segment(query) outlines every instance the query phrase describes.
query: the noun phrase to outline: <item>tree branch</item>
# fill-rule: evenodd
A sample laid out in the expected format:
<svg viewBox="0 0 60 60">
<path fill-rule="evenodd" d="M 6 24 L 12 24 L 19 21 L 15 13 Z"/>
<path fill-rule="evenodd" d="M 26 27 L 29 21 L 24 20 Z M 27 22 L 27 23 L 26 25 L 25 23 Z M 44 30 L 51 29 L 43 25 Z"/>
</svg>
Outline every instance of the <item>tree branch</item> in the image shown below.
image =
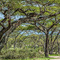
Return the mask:
<svg viewBox="0 0 60 60">
<path fill-rule="evenodd" d="M 60 32 L 60 29 L 56 36 L 53 42 L 53 46 L 55 42 L 58 37 L 58 36 Z"/>
<path fill-rule="evenodd" d="M 3 23 L 1 21 L 0 24 L 5 30 L 5 27 Z"/>
</svg>

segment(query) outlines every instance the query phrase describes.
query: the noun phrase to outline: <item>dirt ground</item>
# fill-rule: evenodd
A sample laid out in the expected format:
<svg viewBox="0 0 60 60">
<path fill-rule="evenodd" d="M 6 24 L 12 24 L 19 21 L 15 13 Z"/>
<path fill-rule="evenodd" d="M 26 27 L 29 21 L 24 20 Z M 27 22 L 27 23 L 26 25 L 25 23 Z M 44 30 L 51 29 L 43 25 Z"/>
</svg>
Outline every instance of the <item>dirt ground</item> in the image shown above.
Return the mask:
<svg viewBox="0 0 60 60">
<path fill-rule="evenodd" d="M 60 56 L 50 56 L 50 58 L 57 58 L 55 59 L 49 59 L 52 60 L 60 60 Z"/>
<path fill-rule="evenodd" d="M 60 59 L 49 59 L 52 60 L 60 60 Z"/>
</svg>

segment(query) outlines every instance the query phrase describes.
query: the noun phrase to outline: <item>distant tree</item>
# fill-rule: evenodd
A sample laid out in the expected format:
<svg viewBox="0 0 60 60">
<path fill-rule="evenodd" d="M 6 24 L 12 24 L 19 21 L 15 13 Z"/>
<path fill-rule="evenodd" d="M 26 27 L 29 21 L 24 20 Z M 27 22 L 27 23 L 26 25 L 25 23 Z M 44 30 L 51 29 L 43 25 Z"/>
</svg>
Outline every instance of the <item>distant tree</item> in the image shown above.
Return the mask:
<svg viewBox="0 0 60 60">
<path fill-rule="evenodd" d="M 60 31 L 57 30 L 57 31 L 55 31 L 57 28 L 54 28 L 51 32 L 50 34 L 50 38 L 49 38 L 50 41 L 49 41 L 49 48 L 51 49 L 49 51 L 50 54 L 53 54 L 54 46 L 55 46 L 55 44 L 57 44 L 58 43 L 58 37 L 59 37 Z M 58 31 L 58 32 L 57 31 Z M 51 48 L 50 48 L 51 47 Z"/>
</svg>

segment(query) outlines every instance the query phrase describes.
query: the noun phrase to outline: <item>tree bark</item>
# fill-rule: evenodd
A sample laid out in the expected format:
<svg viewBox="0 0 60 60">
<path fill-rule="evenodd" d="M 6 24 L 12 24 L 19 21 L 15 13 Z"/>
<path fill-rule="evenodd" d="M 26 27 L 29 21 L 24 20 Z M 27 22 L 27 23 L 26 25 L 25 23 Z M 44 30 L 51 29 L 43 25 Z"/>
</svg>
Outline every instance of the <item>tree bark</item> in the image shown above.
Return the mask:
<svg viewBox="0 0 60 60">
<path fill-rule="evenodd" d="M 58 54 L 60 54 L 60 45 L 57 41 L 58 49 Z"/>
<path fill-rule="evenodd" d="M 45 57 L 48 57 L 48 39 L 49 41 L 48 37 L 48 33 L 47 31 L 46 37 L 45 48 Z"/>
</svg>

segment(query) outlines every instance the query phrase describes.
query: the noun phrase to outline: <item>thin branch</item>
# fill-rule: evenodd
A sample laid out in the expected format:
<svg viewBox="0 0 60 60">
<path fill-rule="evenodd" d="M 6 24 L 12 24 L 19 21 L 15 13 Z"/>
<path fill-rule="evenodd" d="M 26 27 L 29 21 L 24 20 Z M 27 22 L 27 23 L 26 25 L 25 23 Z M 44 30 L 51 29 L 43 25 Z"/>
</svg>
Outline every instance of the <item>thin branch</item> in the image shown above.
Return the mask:
<svg viewBox="0 0 60 60">
<path fill-rule="evenodd" d="M 38 21 L 38 23 L 43 29 L 47 29 L 42 23 L 41 25 Z"/>
<path fill-rule="evenodd" d="M 50 34 L 51 36 L 53 34 L 56 29 L 56 26 Z"/>
<path fill-rule="evenodd" d="M 60 29 L 56 36 L 53 42 L 53 46 L 55 42 L 58 37 L 58 36 L 60 32 Z"/>
<path fill-rule="evenodd" d="M 52 42 L 52 37 L 54 36 L 52 36 L 54 32 L 56 29 L 55 27 L 51 33 L 50 32 L 51 38 L 51 44 Z"/>
<path fill-rule="evenodd" d="M 40 28 L 36 25 L 35 25 L 37 28 L 38 29 L 46 34 L 46 32 L 42 29 Z"/>
<path fill-rule="evenodd" d="M 7 14 L 5 13 L 9 10 L 5 10 L 3 13 L 5 18 L 0 22 L 4 23 L 7 19 Z"/>
<path fill-rule="evenodd" d="M 5 30 L 5 27 L 3 23 L 1 21 L 0 24 Z"/>
</svg>

